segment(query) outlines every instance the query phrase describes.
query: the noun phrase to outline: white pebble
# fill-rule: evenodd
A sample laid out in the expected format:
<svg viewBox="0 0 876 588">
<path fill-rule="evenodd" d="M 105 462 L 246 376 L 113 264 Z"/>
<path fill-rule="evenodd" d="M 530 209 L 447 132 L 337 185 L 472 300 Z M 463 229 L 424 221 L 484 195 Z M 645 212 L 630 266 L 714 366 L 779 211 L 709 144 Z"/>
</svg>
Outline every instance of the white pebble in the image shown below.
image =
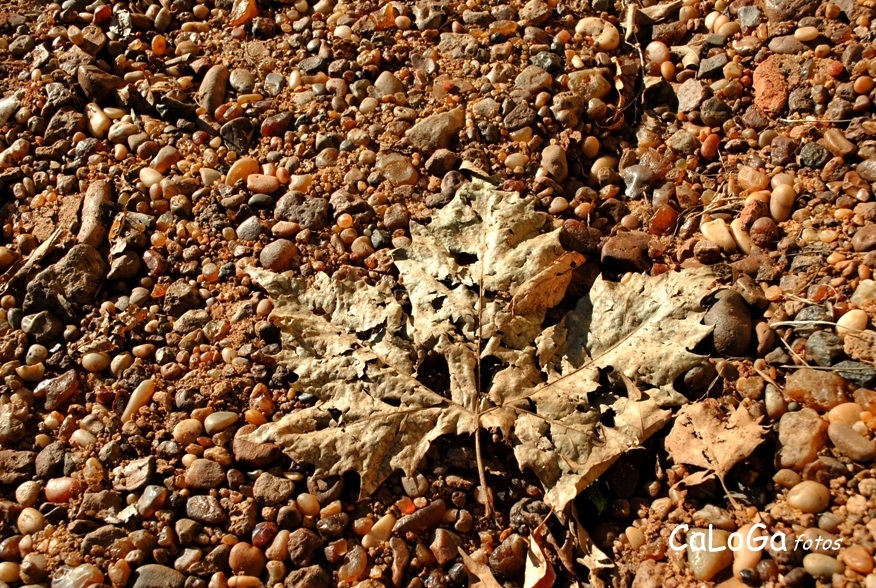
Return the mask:
<svg viewBox="0 0 876 588">
<path fill-rule="evenodd" d="M 142 407 L 150 402 L 155 389 L 155 383 L 151 378 L 141 382 L 133 392 L 122 415 L 122 423 L 126 422 L 132 419 L 134 414 Z"/>
</svg>

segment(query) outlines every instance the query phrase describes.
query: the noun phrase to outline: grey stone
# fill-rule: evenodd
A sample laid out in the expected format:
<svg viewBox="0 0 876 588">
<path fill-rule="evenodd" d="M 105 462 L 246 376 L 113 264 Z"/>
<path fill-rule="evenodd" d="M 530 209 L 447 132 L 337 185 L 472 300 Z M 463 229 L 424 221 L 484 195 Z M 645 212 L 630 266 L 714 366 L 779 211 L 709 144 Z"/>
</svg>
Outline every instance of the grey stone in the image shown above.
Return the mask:
<svg viewBox="0 0 876 588">
<path fill-rule="evenodd" d="M 64 329 L 64 324 L 56 317 L 47 311 L 40 311 L 40 312 L 24 316 L 21 322 L 21 327 L 23 331 L 32 337 L 37 343 L 44 344 L 48 344 L 56 341 L 60 336 Z"/>
<path fill-rule="evenodd" d="M 35 452 L 29 451 L 18 451 L 5 449 L 0 451 L 0 484 L 10 485 L 19 484 L 27 480 L 33 479 L 34 473 L 34 467 L 36 456 Z"/>
<path fill-rule="evenodd" d="M 183 588 L 185 584 L 185 576 L 180 572 L 169 567 L 157 564 L 148 564 L 139 566 L 134 572 L 135 576 L 133 588 Z"/>
<path fill-rule="evenodd" d="M 844 360 L 833 365 L 834 370 L 843 378 L 859 386 L 870 388 L 876 381 L 876 370 L 871 365 L 856 361 L 848 360 Z"/>
<path fill-rule="evenodd" d="M 837 362 L 844 354 L 842 342 L 836 334 L 828 331 L 817 331 L 808 338 L 806 345 L 806 357 L 807 361 L 814 361 L 818 366 L 828 367 Z"/>
<path fill-rule="evenodd" d="M 205 75 L 202 81 L 197 94 L 197 103 L 211 115 L 215 112 L 217 108 L 223 104 L 229 80 L 229 71 L 226 65 L 222 64 L 216 64 L 209 69 Z"/>
<path fill-rule="evenodd" d="M 728 120 L 732 117 L 732 109 L 728 104 L 719 98 L 715 97 L 707 99 L 703 102 L 700 108 L 700 119 L 706 124 L 712 127 L 718 127 Z"/>
<path fill-rule="evenodd" d="M 255 73 L 250 70 L 243 68 L 237 68 L 231 71 L 228 82 L 239 93 L 245 94 L 250 93 L 254 90 L 256 79 Z"/>
<path fill-rule="evenodd" d="M 822 168 L 833 156 L 826 147 L 814 142 L 810 142 L 803 145 L 800 151 L 801 162 L 803 166 L 815 169 Z"/>
<path fill-rule="evenodd" d="M 698 109 L 703 102 L 711 96 L 711 89 L 702 82 L 694 78 L 690 78 L 680 85 L 676 91 L 676 95 L 678 102 L 678 112 L 685 113 Z"/>
<path fill-rule="evenodd" d="M 729 61 L 727 54 L 722 52 L 714 56 L 704 59 L 700 63 L 698 73 L 698 77 L 702 79 L 710 79 L 722 74 L 722 69 Z"/>
<path fill-rule="evenodd" d="M 261 223 L 258 217 L 254 216 L 251 216 L 240 224 L 236 230 L 236 232 L 238 239 L 246 241 L 256 241 L 261 235 L 265 233 L 265 228 Z"/>
<path fill-rule="evenodd" d="M 408 130 L 405 135 L 409 142 L 416 148 L 425 152 L 431 152 L 438 149 L 451 147 L 459 131 L 463 129 L 465 122 L 465 110 L 459 107 L 450 111 L 428 116 Z"/>
<path fill-rule="evenodd" d="M 176 317 L 180 317 L 187 311 L 201 306 L 203 302 L 197 288 L 183 280 L 178 280 L 172 284 L 165 293 L 164 304 L 164 309 L 167 314 Z"/>
<path fill-rule="evenodd" d="M 281 220 L 297 222 L 303 227 L 313 230 L 319 230 L 325 228 L 328 224 L 328 201 L 324 198 L 306 196 L 299 192 L 290 192 L 283 196 L 277 203 L 274 213 L 275 220 Z"/>
<path fill-rule="evenodd" d="M 27 293 L 23 306 L 25 312 L 35 312 L 46 310 L 66 318 L 72 318 L 75 314 L 75 306 L 83 307 L 93 305 L 97 299 L 97 295 L 106 274 L 106 264 L 98 251 L 86 244 L 77 244 L 58 262 L 39 273 L 27 286 Z"/>
<path fill-rule="evenodd" d="M 720 291 L 715 297 L 718 301 L 707 311 L 702 322 L 707 325 L 714 325 L 713 338 L 716 350 L 723 355 L 740 356 L 746 354 L 751 343 L 753 328 L 750 310 L 744 299 L 738 292 L 729 289 Z"/>
</svg>

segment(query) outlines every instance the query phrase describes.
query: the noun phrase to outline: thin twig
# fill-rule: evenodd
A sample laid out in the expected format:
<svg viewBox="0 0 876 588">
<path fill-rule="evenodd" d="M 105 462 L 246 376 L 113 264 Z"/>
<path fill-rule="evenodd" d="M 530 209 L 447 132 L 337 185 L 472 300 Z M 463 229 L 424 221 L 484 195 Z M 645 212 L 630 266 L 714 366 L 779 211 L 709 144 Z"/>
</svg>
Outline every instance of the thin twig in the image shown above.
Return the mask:
<svg viewBox="0 0 876 588">
<path fill-rule="evenodd" d="M 778 118 L 777 122 L 792 124 L 808 123 L 813 124 L 824 124 L 847 123 L 851 122 L 855 119 L 796 119 Z"/>
<path fill-rule="evenodd" d="M 480 398 L 482 393 L 482 379 L 481 362 L 484 295 L 484 275 L 486 270 L 488 251 L 486 243 L 486 232 L 482 231 L 481 250 L 483 254 L 479 279 L 478 328 L 476 346 L 476 366 L 477 372 L 475 381 L 477 388 L 475 398 L 476 405 L 474 408 L 476 417 L 475 440 L 476 459 L 481 490 L 484 494 L 485 518 L 491 518 L 494 513 L 493 503 L 491 490 L 487 484 L 485 470 L 482 456 L 480 436 L 481 430 L 480 414 L 481 406 Z M 481 211 L 482 218 L 487 219 L 486 211 Z M 490 206 L 489 199 L 485 205 Z"/>
</svg>

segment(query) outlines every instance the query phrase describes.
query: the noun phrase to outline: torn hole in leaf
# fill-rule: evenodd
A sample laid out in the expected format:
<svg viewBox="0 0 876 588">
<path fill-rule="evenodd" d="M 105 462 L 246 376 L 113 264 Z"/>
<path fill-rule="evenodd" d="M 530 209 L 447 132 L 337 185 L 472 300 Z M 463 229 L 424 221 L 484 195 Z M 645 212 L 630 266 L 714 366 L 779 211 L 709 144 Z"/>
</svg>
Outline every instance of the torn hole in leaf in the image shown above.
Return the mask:
<svg viewBox="0 0 876 588">
<path fill-rule="evenodd" d="M 385 397 L 381 399 L 381 400 L 385 403 L 391 406 L 396 407 L 400 407 L 401 405 L 401 400 L 400 398 L 390 397 Z"/>
<path fill-rule="evenodd" d="M 433 309 L 433 310 L 439 310 L 444 304 L 445 299 L 446 301 L 446 297 L 440 296 L 432 300 L 431 305 Z"/>
<path fill-rule="evenodd" d="M 356 332 L 356 337 L 361 341 L 370 341 L 374 333 L 374 329 L 367 329 L 367 330 Z"/>
<path fill-rule="evenodd" d="M 452 253 L 454 259 L 458 265 L 463 266 L 468 266 L 473 264 L 478 261 L 478 257 L 479 256 L 465 252 Z"/>
<path fill-rule="evenodd" d="M 492 354 L 481 359 L 480 364 L 480 390 L 489 390 L 492 385 L 495 375 L 507 366 L 507 364 L 497 357 Z"/>
<path fill-rule="evenodd" d="M 449 396 L 450 388 L 450 375 L 447 360 L 442 354 L 431 352 L 424 358 L 417 371 L 417 380 L 434 392 L 445 396 Z"/>
<path fill-rule="evenodd" d="M 616 413 L 614 409 L 610 407 L 600 416 L 600 423 L 607 427 L 615 427 L 615 421 Z"/>
</svg>

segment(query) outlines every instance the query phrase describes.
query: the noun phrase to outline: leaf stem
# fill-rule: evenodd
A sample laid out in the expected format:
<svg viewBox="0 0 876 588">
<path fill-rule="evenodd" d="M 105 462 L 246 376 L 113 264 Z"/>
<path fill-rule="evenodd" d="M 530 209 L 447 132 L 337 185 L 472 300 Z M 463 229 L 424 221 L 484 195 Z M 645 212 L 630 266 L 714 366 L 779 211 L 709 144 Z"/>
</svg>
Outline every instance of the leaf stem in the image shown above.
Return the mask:
<svg viewBox="0 0 876 588">
<path fill-rule="evenodd" d="M 491 518 L 494 513 L 492 493 L 486 481 L 485 470 L 483 463 L 480 436 L 481 429 L 479 422 L 475 432 L 475 443 L 476 457 L 480 486 L 484 495 L 485 515 L 486 518 Z"/>
</svg>

